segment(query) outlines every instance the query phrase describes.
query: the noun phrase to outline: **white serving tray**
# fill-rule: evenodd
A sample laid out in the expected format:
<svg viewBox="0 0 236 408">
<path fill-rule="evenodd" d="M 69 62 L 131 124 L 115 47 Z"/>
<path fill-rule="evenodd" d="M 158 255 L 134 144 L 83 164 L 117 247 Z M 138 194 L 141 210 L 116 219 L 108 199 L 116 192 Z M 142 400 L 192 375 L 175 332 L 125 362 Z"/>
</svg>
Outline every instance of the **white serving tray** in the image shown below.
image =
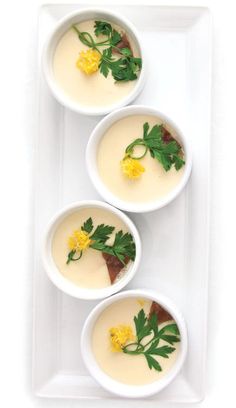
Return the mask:
<svg viewBox="0 0 236 408">
<path fill-rule="evenodd" d="M 196 7 L 119 6 L 113 7 L 132 21 L 141 33 L 149 61 L 149 73 L 146 85 L 136 103 L 151 104 L 171 117 L 181 127 L 191 141 L 193 152 L 193 172 L 187 188 L 174 202 L 159 211 L 147 214 L 129 214 L 139 228 L 143 243 L 143 255 L 140 269 L 129 288 L 145 287 L 155 289 L 172 298 L 183 312 L 187 323 L 189 336 L 189 352 L 184 368 L 172 384 L 151 399 L 158 401 L 189 402 L 198 401 L 204 397 L 207 314 L 208 247 L 210 107 L 211 20 L 208 9 Z M 99 119 L 78 115 L 61 107 L 51 95 L 42 76 L 39 57 L 39 82 L 38 101 L 39 105 L 38 132 L 36 147 L 36 168 L 35 249 L 34 304 L 33 389 L 38 396 L 49 397 L 104 399 L 115 398 L 100 387 L 88 374 L 82 362 L 79 345 L 81 328 L 86 317 L 96 302 L 78 300 L 63 294 L 52 285 L 43 269 L 40 253 L 42 234 L 50 217 L 64 205 L 80 199 L 99 199 L 87 175 L 84 158 L 86 145 L 89 135 Z M 51 5 L 41 8 L 39 23 L 39 47 L 40 53 L 46 36 L 57 20 L 69 12 L 82 7 L 73 5 Z"/>
</svg>

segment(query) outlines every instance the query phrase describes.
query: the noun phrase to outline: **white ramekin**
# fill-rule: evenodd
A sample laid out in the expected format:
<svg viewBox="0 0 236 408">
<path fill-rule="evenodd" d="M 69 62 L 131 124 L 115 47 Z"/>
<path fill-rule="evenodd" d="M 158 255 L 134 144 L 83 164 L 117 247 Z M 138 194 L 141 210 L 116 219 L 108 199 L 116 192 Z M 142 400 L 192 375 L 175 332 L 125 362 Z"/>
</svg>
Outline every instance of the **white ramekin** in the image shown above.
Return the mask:
<svg viewBox="0 0 236 408">
<path fill-rule="evenodd" d="M 103 202 L 94 200 L 90 200 L 88 201 L 81 201 L 70 204 L 58 212 L 50 221 L 48 225 L 43 239 L 42 254 L 42 258 L 45 269 L 52 282 L 60 289 L 64 292 L 74 297 L 81 299 L 101 299 L 111 295 L 119 291 L 127 285 L 134 276 L 140 263 L 141 257 L 141 240 L 137 229 L 132 221 L 123 213 L 117 209 Z M 64 277 L 57 268 L 53 259 L 51 250 L 53 237 L 56 230 L 64 218 L 78 210 L 83 208 L 100 208 L 105 210 L 114 214 L 123 221 L 132 235 L 136 246 L 136 256 L 134 262 L 131 263 L 123 277 L 115 283 L 105 288 L 92 289 L 80 287 Z"/>
<path fill-rule="evenodd" d="M 134 290 L 124 291 L 109 298 L 101 302 L 91 311 L 84 324 L 81 336 L 81 353 L 85 364 L 89 372 L 100 385 L 108 391 L 121 397 L 132 398 L 138 398 L 147 397 L 157 393 L 167 386 L 169 383 L 173 381 L 183 366 L 187 352 L 188 342 L 186 325 L 183 317 L 171 300 L 165 296 L 147 289 L 136 289 Z M 92 349 L 92 334 L 94 326 L 100 314 L 110 305 L 116 301 L 130 297 L 145 298 L 155 301 L 170 313 L 175 321 L 179 329 L 181 338 L 179 354 L 173 366 L 168 373 L 159 380 L 149 384 L 134 386 L 136 385 L 127 385 L 111 378 L 99 366 L 94 356 Z"/>
<path fill-rule="evenodd" d="M 146 74 L 146 62 L 142 45 L 137 31 L 133 24 L 120 14 L 109 10 L 97 8 L 87 8 L 85 9 L 77 10 L 67 15 L 56 24 L 45 44 L 43 51 L 43 69 L 47 83 L 54 97 L 64 106 L 78 113 L 88 115 L 104 115 L 116 109 L 131 103 L 138 95 L 144 86 Z M 53 59 L 56 47 L 61 37 L 73 24 L 88 20 L 91 19 L 102 19 L 118 25 L 124 29 L 125 31 L 133 40 L 137 46 L 140 56 L 142 59 L 142 67 L 135 86 L 128 95 L 112 105 L 103 107 L 91 107 L 80 104 L 74 101 L 68 96 L 66 96 L 63 90 L 54 78 L 53 69 Z"/>
<path fill-rule="evenodd" d="M 185 186 L 191 174 L 192 162 L 192 158 L 188 140 L 172 120 L 164 114 L 155 109 L 155 108 L 143 105 L 135 105 L 122 108 L 111 113 L 100 121 L 94 129 L 88 141 L 86 152 L 86 164 L 90 178 L 95 188 L 102 197 L 110 204 L 125 211 L 141 213 L 153 211 L 161 208 L 167 205 L 179 195 Z M 175 130 L 178 136 L 179 141 L 183 147 L 185 154 L 185 159 L 184 174 L 176 187 L 167 195 L 156 200 L 141 203 L 124 201 L 112 193 L 100 177 L 97 165 L 97 152 L 99 144 L 104 134 L 114 123 L 123 118 L 135 115 L 151 115 L 161 119 L 165 123 Z"/>
</svg>

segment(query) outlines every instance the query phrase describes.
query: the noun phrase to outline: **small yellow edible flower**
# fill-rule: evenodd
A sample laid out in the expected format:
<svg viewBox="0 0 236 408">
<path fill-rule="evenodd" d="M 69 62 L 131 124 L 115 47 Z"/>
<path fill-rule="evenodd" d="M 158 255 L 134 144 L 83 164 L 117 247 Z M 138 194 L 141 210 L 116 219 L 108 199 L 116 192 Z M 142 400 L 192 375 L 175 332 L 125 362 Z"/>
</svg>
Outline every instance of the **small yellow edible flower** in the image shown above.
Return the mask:
<svg viewBox="0 0 236 408">
<path fill-rule="evenodd" d="M 140 177 L 141 175 L 145 170 L 145 169 L 138 160 L 134 159 L 130 157 L 125 157 L 121 162 L 121 167 L 124 174 L 126 176 L 131 179 L 136 179 Z"/>
<path fill-rule="evenodd" d="M 123 348 L 128 340 L 134 340 L 135 338 L 131 326 L 121 325 L 117 326 L 119 327 L 114 327 L 110 328 L 109 332 L 110 334 L 110 339 L 112 347 L 112 351 L 115 352 L 121 352 Z"/>
<path fill-rule="evenodd" d="M 78 252 L 79 252 L 86 249 L 90 244 L 91 243 L 91 239 L 89 238 L 88 233 L 82 230 L 75 230 L 73 234 L 69 237 L 68 241 L 68 245 L 70 249 L 70 250 L 74 250 Z"/>
<path fill-rule="evenodd" d="M 88 75 L 90 75 L 94 73 L 98 70 L 101 57 L 100 53 L 97 50 L 89 49 L 86 51 L 81 51 L 79 55 L 79 57 L 76 63 L 77 68 L 81 69 L 82 71 Z"/>
</svg>

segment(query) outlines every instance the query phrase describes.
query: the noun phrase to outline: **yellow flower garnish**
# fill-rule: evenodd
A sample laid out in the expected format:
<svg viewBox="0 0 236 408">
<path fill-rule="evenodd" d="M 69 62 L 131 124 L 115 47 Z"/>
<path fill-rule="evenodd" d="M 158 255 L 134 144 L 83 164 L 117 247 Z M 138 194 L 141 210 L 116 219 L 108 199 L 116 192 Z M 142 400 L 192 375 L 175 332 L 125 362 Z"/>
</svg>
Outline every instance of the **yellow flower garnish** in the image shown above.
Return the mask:
<svg viewBox="0 0 236 408">
<path fill-rule="evenodd" d="M 141 175 L 145 170 L 145 169 L 142 165 L 139 160 L 134 159 L 130 157 L 125 157 L 121 162 L 121 167 L 124 174 L 126 176 L 131 179 L 136 179 L 140 177 Z"/>
<path fill-rule="evenodd" d="M 81 51 L 79 55 L 79 57 L 76 63 L 77 68 L 81 69 L 82 71 L 88 75 L 90 75 L 94 73 L 98 70 L 101 57 L 100 53 L 97 50 L 89 49 L 86 51 Z"/>
<path fill-rule="evenodd" d="M 121 352 L 127 341 L 130 340 L 134 340 L 135 338 L 133 331 L 131 326 L 121 325 L 117 326 L 119 327 L 114 327 L 110 328 L 109 332 L 110 334 L 110 339 L 112 347 L 112 351 L 115 352 Z"/>
<path fill-rule="evenodd" d="M 68 245 L 70 249 L 71 250 L 75 250 L 73 251 L 79 252 L 86 249 L 90 244 L 91 243 L 91 239 L 89 238 L 88 233 L 82 230 L 75 230 L 68 240 Z"/>
</svg>

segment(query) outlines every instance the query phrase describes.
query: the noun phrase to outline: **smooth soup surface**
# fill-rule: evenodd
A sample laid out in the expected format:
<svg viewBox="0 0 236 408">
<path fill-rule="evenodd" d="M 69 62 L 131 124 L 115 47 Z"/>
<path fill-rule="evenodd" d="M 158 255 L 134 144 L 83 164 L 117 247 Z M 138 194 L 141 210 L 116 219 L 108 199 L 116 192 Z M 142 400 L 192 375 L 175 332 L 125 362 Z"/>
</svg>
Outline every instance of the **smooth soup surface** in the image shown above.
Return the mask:
<svg viewBox="0 0 236 408">
<path fill-rule="evenodd" d="M 111 346 L 108 333 L 111 327 L 122 325 L 131 325 L 135 334 L 135 326 L 133 320 L 134 316 L 136 316 L 142 307 L 147 315 L 150 311 L 151 301 L 147 299 L 141 299 L 142 306 L 140 306 L 140 300 L 135 298 L 129 298 L 115 302 L 103 311 L 95 323 L 92 335 L 92 349 L 98 364 L 105 373 L 114 379 L 122 383 L 133 385 L 142 385 L 151 383 L 160 379 L 169 371 L 177 359 L 179 351 L 179 343 L 175 343 L 176 350 L 166 358 L 158 356 L 157 360 L 160 364 L 162 368 L 161 372 L 149 368 L 143 355 L 134 356 L 126 354 L 122 352 L 111 352 Z M 159 344 L 160 346 L 168 344 L 161 341 Z M 160 328 L 168 322 L 159 325 Z"/>
<path fill-rule="evenodd" d="M 154 125 L 163 123 L 173 136 L 178 140 L 178 136 L 175 131 L 162 121 L 156 117 L 145 115 L 132 115 L 116 121 L 106 132 L 99 143 L 97 155 L 97 164 L 99 173 L 102 180 L 106 186 L 114 195 L 123 200 L 129 202 L 147 202 L 157 200 L 163 198 L 177 186 L 183 176 L 184 166 L 177 172 L 173 166 L 167 173 L 159 162 L 151 157 L 149 151 L 146 155 L 140 162 L 144 167 L 145 171 L 139 179 L 132 180 L 128 178 L 122 173 L 120 163 L 124 156 L 126 147 L 137 138 L 143 138 L 143 123 L 148 122 L 151 130 Z"/>
<path fill-rule="evenodd" d="M 84 252 L 80 260 L 66 264 L 69 249 L 68 248 L 68 238 L 75 230 L 79 229 L 88 218 L 91 217 L 95 227 L 100 224 L 107 224 L 115 227 L 115 230 L 107 242 L 107 244 L 111 244 L 114 239 L 115 232 L 121 229 L 125 232 L 128 232 L 126 225 L 116 216 L 112 213 L 103 209 L 97 208 L 84 208 L 64 218 L 56 230 L 52 242 L 52 255 L 56 265 L 61 274 L 78 286 L 93 289 L 106 287 L 111 285 L 106 263 L 101 252 L 88 247 Z"/>
<path fill-rule="evenodd" d="M 79 56 L 80 51 L 85 51 L 89 48 L 80 41 L 76 32 L 71 28 L 63 35 L 59 41 L 54 54 L 53 67 L 55 79 L 64 91 L 64 93 L 74 101 L 86 106 L 97 107 L 101 107 L 108 106 L 119 101 L 129 94 L 136 84 L 137 80 L 120 83 L 122 82 L 115 83 L 113 77 L 109 74 L 107 78 L 106 78 L 98 71 L 91 75 L 87 75 L 76 67 L 76 62 Z M 89 32 L 94 38 L 94 19 L 77 24 L 78 29 L 82 32 L 84 31 Z M 139 56 L 135 43 L 129 38 L 130 43 L 134 54 L 134 56 Z M 124 32 L 121 28 L 112 23 L 112 26 L 120 32 Z"/>
</svg>

